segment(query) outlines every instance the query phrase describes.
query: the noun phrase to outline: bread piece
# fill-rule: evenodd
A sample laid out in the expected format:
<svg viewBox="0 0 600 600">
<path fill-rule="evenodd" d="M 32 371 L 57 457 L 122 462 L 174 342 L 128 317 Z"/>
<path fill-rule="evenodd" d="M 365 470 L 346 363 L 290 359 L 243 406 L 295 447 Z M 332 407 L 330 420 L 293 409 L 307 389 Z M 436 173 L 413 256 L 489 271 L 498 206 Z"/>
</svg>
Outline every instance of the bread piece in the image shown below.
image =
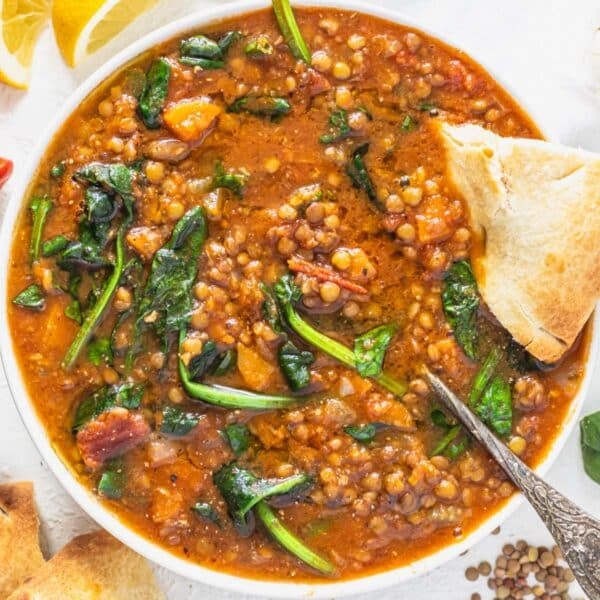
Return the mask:
<svg viewBox="0 0 600 600">
<path fill-rule="evenodd" d="M 105 531 L 98 531 L 75 538 L 65 546 L 32 577 L 9 596 L 8 600 L 161 600 L 165 598 L 156 585 L 153 574 L 147 561 L 127 548 Z"/>
<path fill-rule="evenodd" d="M 0 599 L 4 599 L 29 576 L 39 569 L 45 563 L 39 545 L 39 524 L 34 501 L 33 486 L 31 482 L 0 484 Z"/>
<path fill-rule="evenodd" d="M 539 360 L 552 364 L 560 359 L 573 343 L 592 312 L 600 293 L 600 156 L 584 151 L 536 140 L 500 137 L 476 125 L 452 126 L 441 122 L 439 129 L 446 150 L 449 177 L 469 206 L 472 228 L 485 239 L 483 256 L 473 264 L 481 295 L 491 311 L 514 338 Z"/>
</svg>

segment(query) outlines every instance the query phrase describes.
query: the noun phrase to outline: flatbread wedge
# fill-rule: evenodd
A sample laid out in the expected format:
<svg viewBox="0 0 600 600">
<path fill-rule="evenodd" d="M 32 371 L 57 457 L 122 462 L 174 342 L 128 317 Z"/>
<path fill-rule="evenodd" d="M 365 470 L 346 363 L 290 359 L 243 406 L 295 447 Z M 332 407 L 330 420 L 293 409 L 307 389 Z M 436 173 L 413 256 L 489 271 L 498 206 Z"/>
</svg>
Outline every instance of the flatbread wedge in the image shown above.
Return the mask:
<svg viewBox="0 0 600 600">
<path fill-rule="evenodd" d="M 157 586 L 153 574 L 147 561 L 130 550 L 105 531 L 99 531 L 77 537 L 67 544 L 32 577 L 10 595 L 7 600 L 163 600 L 164 596 Z"/>
<path fill-rule="evenodd" d="M 452 126 L 442 122 L 438 127 L 447 155 L 448 172 L 454 186 L 468 204 L 472 228 L 484 241 L 483 254 L 473 265 L 481 295 L 491 311 L 512 336 L 536 358 L 547 363 L 557 362 L 572 345 L 589 317 L 600 295 L 600 155 L 537 140 L 504 138 L 476 125 Z"/>
<path fill-rule="evenodd" d="M 44 560 L 39 543 L 39 523 L 34 501 L 33 484 L 29 482 L 12 483 L 0 484 L 0 599 L 4 599 L 29 576 L 43 566 Z"/>
</svg>

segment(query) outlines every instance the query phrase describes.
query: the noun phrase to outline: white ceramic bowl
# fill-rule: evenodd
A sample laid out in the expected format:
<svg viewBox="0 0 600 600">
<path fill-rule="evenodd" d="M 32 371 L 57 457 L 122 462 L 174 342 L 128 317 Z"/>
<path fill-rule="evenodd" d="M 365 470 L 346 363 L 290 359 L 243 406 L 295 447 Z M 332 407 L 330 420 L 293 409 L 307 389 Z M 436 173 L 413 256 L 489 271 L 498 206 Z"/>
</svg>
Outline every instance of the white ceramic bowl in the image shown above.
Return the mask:
<svg viewBox="0 0 600 600">
<path fill-rule="evenodd" d="M 326 598 L 347 596 L 391 586 L 428 572 L 462 553 L 487 535 L 504 521 L 522 502 L 522 496 L 516 495 L 501 509 L 479 527 L 461 540 L 409 565 L 366 577 L 342 582 L 323 582 L 311 584 L 270 582 L 246 579 L 208 569 L 178 557 L 141 536 L 124 524 L 102 505 L 93 494 L 76 480 L 55 453 L 31 402 L 13 352 L 7 317 L 7 274 L 13 234 L 25 195 L 39 163 L 53 137 L 67 118 L 96 87 L 122 66 L 150 47 L 193 29 L 200 30 L 209 23 L 270 6 L 269 0 L 245 0 L 198 12 L 158 29 L 126 48 L 86 80 L 71 97 L 41 137 L 18 181 L 8 205 L 0 235 L 0 263 L 5 271 L 0 281 L 0 350 L 9 385 L 18 410 L 39 452 L 63 486 L 90 517 L 124 543 L 150 560 L 188 578 L 223 589 L 264 597 L 297 598 Z M 598 317 L 594 317 L 594 328 L 585 376 L 560 433 L 546 457 L 536 470 L 543 475 L 555 460 L 576 423 L 589 383 L 600 339 Z M 302 5 L 339 8 L 363 12 L 418 29 L 454 47 L 459 46 L 421 24 L 392 11 L 355 0 L 303 0 Z M 511 91 L 496 74 L 487 70 L 510 94 Z M 516 94 L 512 94 L 522 107 L 528 107 Z"/>
</svg>

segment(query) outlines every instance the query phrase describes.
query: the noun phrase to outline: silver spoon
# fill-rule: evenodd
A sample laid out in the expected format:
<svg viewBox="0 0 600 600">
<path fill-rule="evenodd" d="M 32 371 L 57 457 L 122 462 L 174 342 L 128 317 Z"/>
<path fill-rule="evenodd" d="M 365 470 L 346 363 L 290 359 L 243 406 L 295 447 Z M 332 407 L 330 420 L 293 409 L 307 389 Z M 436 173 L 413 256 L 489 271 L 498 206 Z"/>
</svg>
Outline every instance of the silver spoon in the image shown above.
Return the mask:
<svg viewBox="0 0 600 600">
<path fill-rule="evenodd" d="M 578 582 L 591 600 L 600 600 L 600 521 L 596 520 L 541 479 L 500 441 L 491 432 L 451 390 L 436 376 L 425 369 L 425 374 L 433 389 L 446 406 L 458 417 L 469 433 L 485 447 L 527 499 L 547 526 Z"/>
</svg>

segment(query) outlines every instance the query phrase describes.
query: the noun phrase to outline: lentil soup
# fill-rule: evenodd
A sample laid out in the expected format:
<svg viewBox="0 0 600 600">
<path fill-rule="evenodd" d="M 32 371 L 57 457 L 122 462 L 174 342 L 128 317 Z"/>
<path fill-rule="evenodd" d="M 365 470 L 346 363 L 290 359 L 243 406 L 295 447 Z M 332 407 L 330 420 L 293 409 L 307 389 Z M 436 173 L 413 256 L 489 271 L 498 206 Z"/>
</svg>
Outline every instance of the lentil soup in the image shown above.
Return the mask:
<svg viewBox="0 0 600 600">
<path fill-rule="evenodd" d="M 295 11 L 300 33 L 312 52 L 307 56 L 299 39 L 282 34 L 272 11 L 260 11 L 193 32 L 153 49 L 95 91 L 63 127 L 42 162 L 14 237 L 9 275 L 9 319 L 15 351 L 33 401 L 55 449 L 76 476 L 128 525 L 168 550 L 210 568 L 255 578 L 305 581 L 362 576 L 408 564 L 462 538 L 500 507 L 515 490 L 496 463 L 440 408 L 419 372 L 423 364 L 441 375 L 530 466 L 539 462 L 558 433 L 583 376 L 587 334 L 558 366 L 540 365 L 510 339 L 479 299 L 470 264 L 480 242 L 472 239 L 464 203 L 445 178 L 445 158 L 433 124 L 438 120 L 479 123 L 504 136 L 539 137 L 539 132 L 511 97 L 469 57 L 417 31 L 352 11 L 302 8 Z"/>
</svg>

